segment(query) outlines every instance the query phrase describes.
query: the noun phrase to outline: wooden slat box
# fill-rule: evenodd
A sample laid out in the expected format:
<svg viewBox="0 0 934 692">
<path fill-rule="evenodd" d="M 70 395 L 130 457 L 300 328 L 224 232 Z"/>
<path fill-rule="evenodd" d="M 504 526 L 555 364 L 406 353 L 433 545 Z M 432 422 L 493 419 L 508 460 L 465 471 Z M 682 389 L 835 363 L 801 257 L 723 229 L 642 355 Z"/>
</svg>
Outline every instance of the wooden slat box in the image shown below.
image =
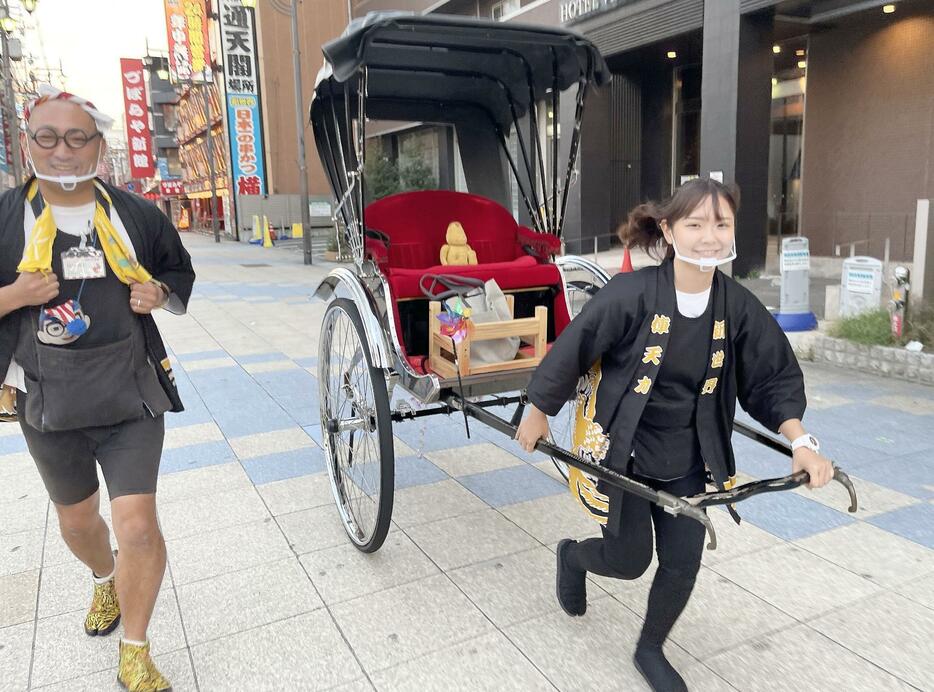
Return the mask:
<svg viewBox="0 0 934 692">
<path fill-rule="evenodd" d="M 492 372 L 507 371 L 536 367 L 545 355 L 547 347 L 547 306 L 536 306 L 534 317 L 476 324 L 468 318 L 467 335 L 457 346 L 457 369 L 454 362 L 454 344 L 451 338 L 441 334 L 438 316 L 443 309 L 439 301 L 429 301 L 429 364 L 431 369 L 443 378 L 457 378 L 459 368 L 461 377 Z M 470 344 L 479 341 L 504 338 L 521 337 L 533 344 L 532 354 L 519 352 L 514 360 L 472 366 L 470 359 Z M 512 295 L 506 294 L 511 315 L 514 311 L 514 300 Z"/>
</svg>

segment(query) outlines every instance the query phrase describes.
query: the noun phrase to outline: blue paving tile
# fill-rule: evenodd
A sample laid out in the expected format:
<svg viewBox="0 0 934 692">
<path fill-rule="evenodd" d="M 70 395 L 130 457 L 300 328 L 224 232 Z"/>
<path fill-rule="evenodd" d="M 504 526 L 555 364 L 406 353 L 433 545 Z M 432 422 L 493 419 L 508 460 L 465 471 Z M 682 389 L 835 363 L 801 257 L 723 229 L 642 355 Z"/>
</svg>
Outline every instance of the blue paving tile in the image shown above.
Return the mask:
<svg viewBox="0 0 934 692">
<path fill-rule="evenodd" d="M 167 413 L 165 416 L 165 424 L 166 428 L 177 428 L 192 425 L 208 423 L 214 420 L 207 408 L 202 405 L 195 406 L 191 404 L 190 400 L 183 397 L 183 401 L 186 407 L 184 411 L 179 413 Z"/>
<path fill-rule="evenodd" d="M 492 506 L 497 507 L 564 493 L 567 488 L 544 473 L 526 464 L 518 466 L 481 473 L 459 478 L 459 482 L 476 495 Z"/>
<path fill-rule="evenodd" d="M 398 489 L 437 482 L 448 478 L 447 474 L 429 461 L 423 458 L 412 456 L 408 456 L 395 459 L 395 488 Z"/>
<path fill-rule="evenodd" d="M 874 461 L 855 465 L 848 471 L 857 477 L 917 498 L 928 500 L 934 499 L 934 456 L 931 451 L 892 458 L 878 456 Z"/>
<path fill-rule="evenodd" d="M 393 425 L 393 433 L 414 450 L 426 452 L 442 450 L 472 444 L 479 444 L 487 441 L 479 432 L 484 427 L 475 421 L 471 421 L 471 439 L 467 438 L 463 425 L 438 424 L 436 419 L 430 419 L 422 434 L 423 421 L 409 421 Z"/>
<path fill-rule="evenodd" d="M 319 448 L 324 448 L 321 432 L 321 428 L 320 424 L 314 424 L 302 426 L 304 431 L 315 441 Z"/>
<path fill-rule="evenodd" d="M 926 503 L 904 508 L 872 517 L 868 522 L 886 530 L 925 546 L 930 549 L 934 549 L 934 504 Z"/>
<path fill-rule="evenodd" d="M 245 364 L 262 363 L 288 359 L 286 355 L 280 352 L 268 352 L 266 353 L 262 353 L 239 356 L 235 357 L 236 361 L 241 364 Z"/>
<path fill-rule="evenodd" d="M 211 442 L 191 445 L 164 451 L 160 467 L 160 474 L 170 473 L 225 463 L 236 462 L 237 458 L 227 442 L 223 441 Z"/>
<path fill-rule="evenodd" d="M 737 510 L 744 520 L 777 536 L 786 540 L 796 540 L 851 523 L 854 519 L 848 515 L 791 492 L 778 492 L 753 497 L 737 505 Z"/>
<path fill-rule="evenodd" d="M 791 462 L 790 458 L 738 433 L 733 433 L 732 442 L 737 471 L 761 479 L 785 476 L 791 472 Z"/>
<path fill-rule="evenodd" d="M 318 364 L 318 357 L 305 357 L 303 358 L 294 359 L 297 364 L 304 368 L 316 368 Z"/>
<path fill-rule="evenodd" d="M 0 437 L 0 455 L 19 453 L 27 451 L 27 445 L 25 439 L 22 435 L 7 435 L 9 436 Z M 4 425 L 10 425 L 9 423 Z"/>
<path fill-rule="evenodd" d="M 187 362 L 202 360 L 221 358 L 230 355 L 224 350 L 213 350 L 209 351 L 205 351 L 183 354 L 177 356 L 183 365 Z"/>
<path fill-rule="evenodd" d="M 326 470 L 323 452 L 317 448 L 309 447 L 302 449 L 243 460 L 241 464 L 252 481 L 256 485 L 322 472 Z"/>
<path fill-rule="evenodd" d="M 871 404 L 855 403 L 809 412 L 807 419 L 808 429 L 820 438 L 827 433 L 872 450 L 890 455 L 901 455 L 922 451 L 933 446 L 929 431 L 934 425 L 934 416 L 921 416 L 907 415 L 890 408 Z"/>
<path fill-rule="evenodd" d="M 253 404 L 243 403 L 243 410 L 230 410 L 213 413 L 216 422 L 226 437 L 230 438 L 284 429 L 294 427 L 295 421 L 279 407 L 274 404 Z"/>
</svg>

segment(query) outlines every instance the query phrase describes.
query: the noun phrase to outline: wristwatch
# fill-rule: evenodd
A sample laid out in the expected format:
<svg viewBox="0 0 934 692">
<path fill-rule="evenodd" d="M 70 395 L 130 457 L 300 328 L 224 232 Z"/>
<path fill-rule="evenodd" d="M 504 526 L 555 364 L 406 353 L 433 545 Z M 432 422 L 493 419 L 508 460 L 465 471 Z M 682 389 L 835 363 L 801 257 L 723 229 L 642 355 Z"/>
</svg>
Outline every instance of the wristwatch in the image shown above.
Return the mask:
<svg viewBox="0 0 934 692">
<path fill-rule="evenodd" d="M 800 448 L 803 447 L 810 449 L 816 453 L 819 453 L 820 449 L 819 441 L 812 435 L 806 433 L 793 440 L 791 444 L 792 451 L 795 451 Z"/>
</svg>

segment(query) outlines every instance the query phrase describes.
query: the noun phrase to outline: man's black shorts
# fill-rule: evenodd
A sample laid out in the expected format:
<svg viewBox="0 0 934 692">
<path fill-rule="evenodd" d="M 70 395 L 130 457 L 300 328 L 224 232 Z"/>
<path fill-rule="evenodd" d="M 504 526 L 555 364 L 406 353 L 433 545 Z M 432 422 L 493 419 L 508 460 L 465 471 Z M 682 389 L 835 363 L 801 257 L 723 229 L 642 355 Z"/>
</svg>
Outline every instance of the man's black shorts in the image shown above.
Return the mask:
<svg viewBox="0 0 934 692">
<path fill-rule="evenodd" d="M 57 504 L 66 505 L 76 504 L 91 496 L 99 487 L 96 465 L 100 464 L 111 499 L 125 495 L 155 493 L 164 439 L 164 418 L 161 414 L 155 418 L 147 414 L 143 418 L 109 426 L 59 432 L 40 432 L 26 423 L 22 414 L 19 420 L 29 451 L 35 462 L 51 499 Z M 25 393 L 18 392 L 18 411 L 25 410 Z"/>
</svg>

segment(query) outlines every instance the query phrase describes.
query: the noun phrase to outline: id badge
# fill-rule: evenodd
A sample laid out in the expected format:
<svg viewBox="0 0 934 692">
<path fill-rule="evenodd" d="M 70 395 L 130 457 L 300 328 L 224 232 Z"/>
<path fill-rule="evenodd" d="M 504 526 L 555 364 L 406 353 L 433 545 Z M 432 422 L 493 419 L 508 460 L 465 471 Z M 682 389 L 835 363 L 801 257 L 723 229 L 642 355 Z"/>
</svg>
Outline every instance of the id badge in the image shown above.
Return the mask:
<svg viewBox="0 0 934 692">
<path fill-rule="evenodd" d="M 98 279 L 106 277 L 105 258 L 102 251 L 92 247 L 76 247 L 62 253 L 62 259 L 63 279 L 68 280 Z"/>
</svg>

